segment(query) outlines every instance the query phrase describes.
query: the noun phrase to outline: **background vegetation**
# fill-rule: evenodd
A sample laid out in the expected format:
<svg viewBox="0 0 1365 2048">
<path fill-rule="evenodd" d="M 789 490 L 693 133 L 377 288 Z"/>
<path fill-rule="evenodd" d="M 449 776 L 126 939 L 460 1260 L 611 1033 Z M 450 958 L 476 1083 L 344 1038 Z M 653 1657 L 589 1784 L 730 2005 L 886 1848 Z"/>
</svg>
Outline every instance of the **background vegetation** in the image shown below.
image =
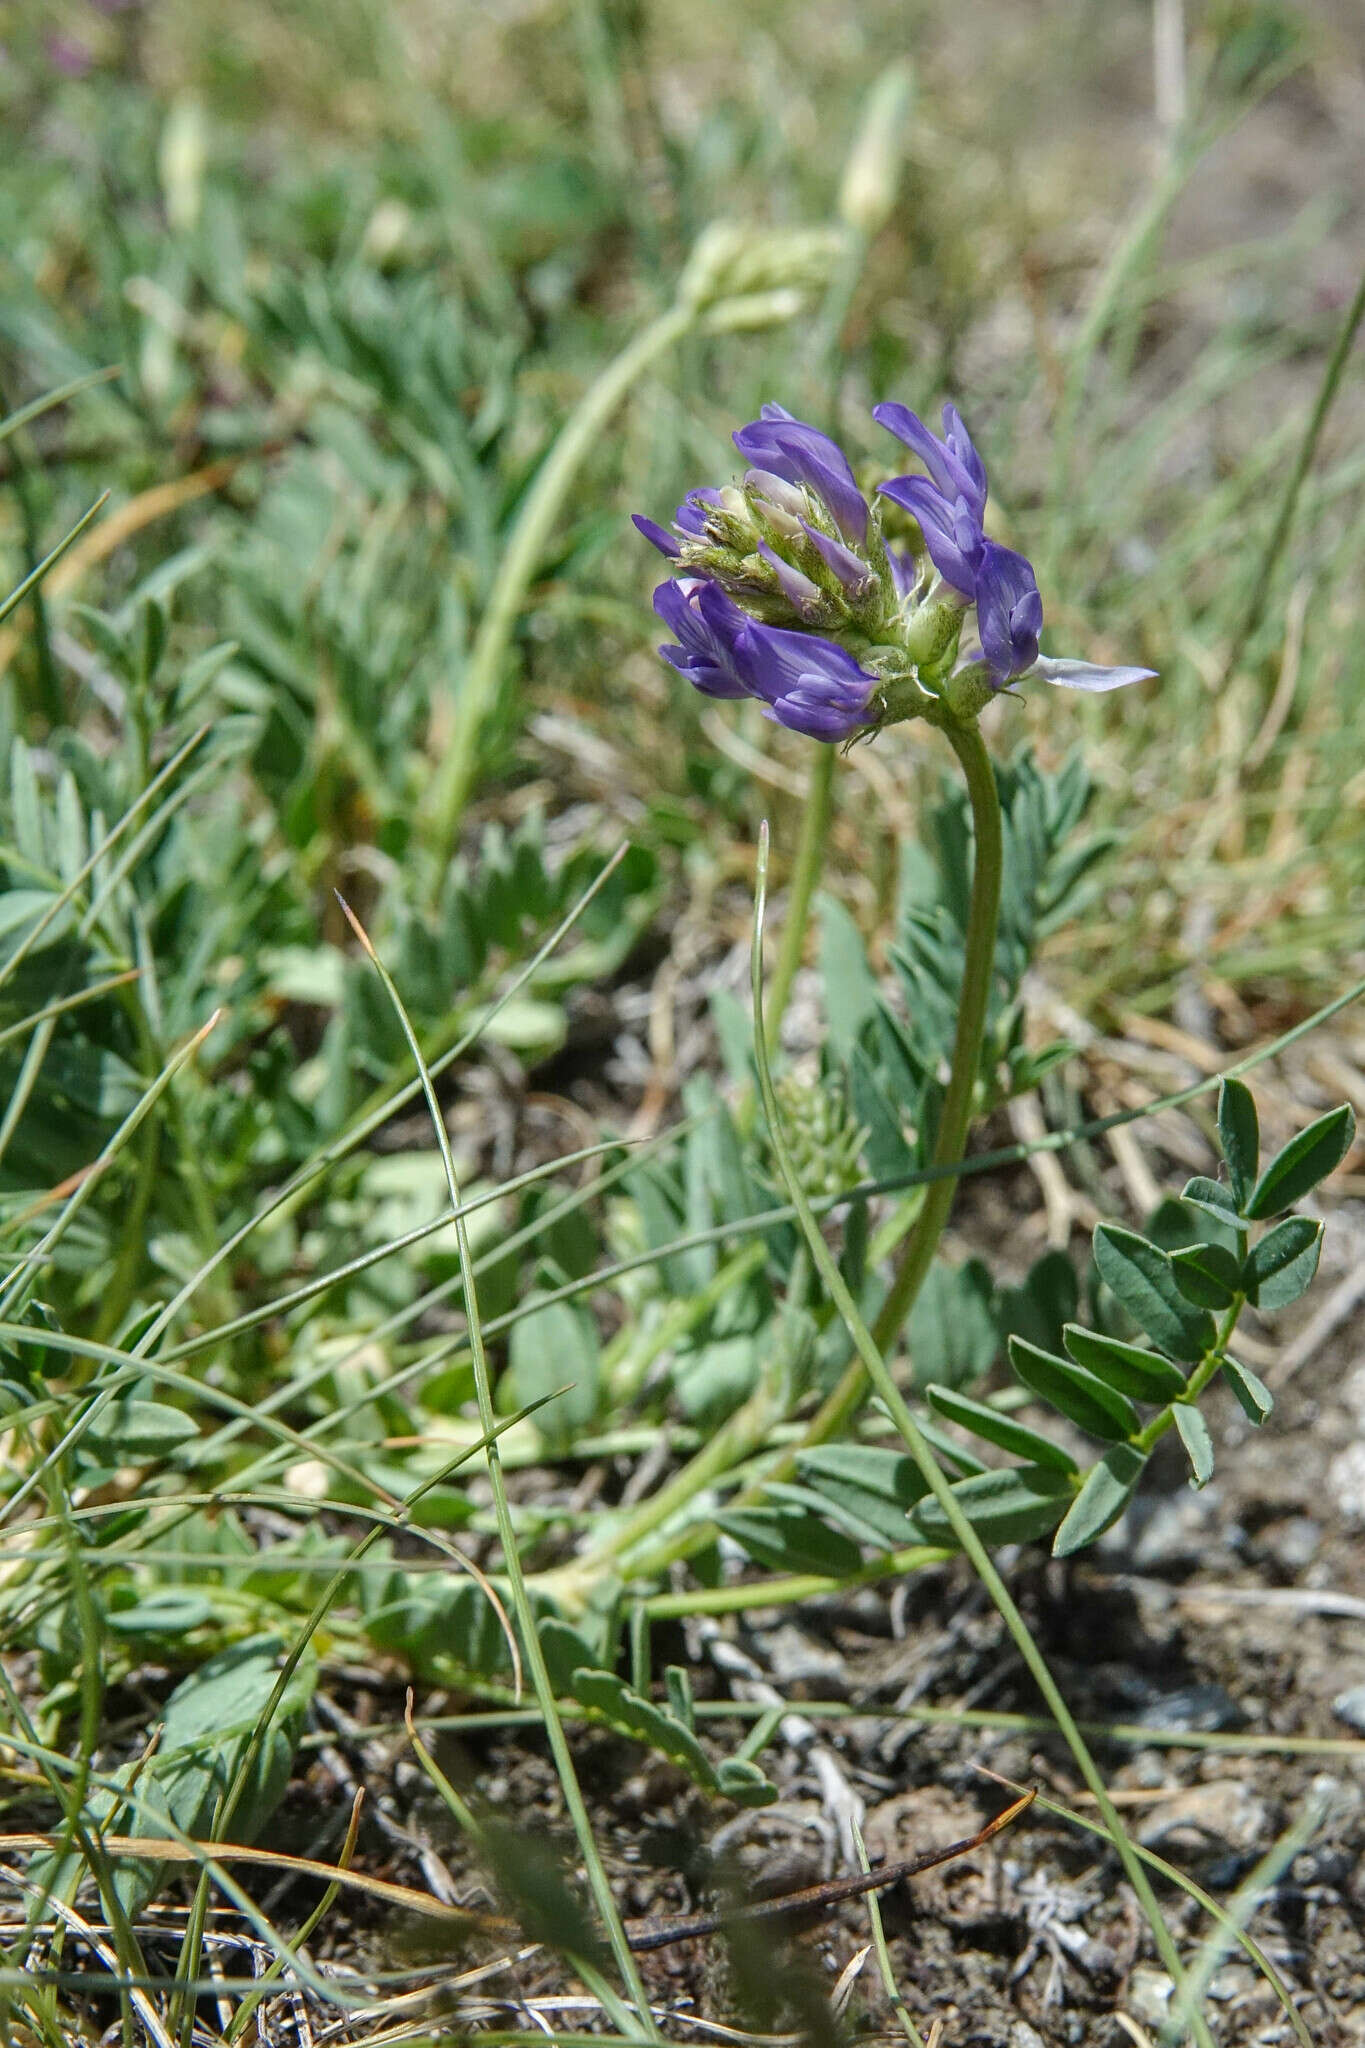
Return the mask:
<svg viewBox="0 0 1365 2048">
<path fill-rule="evenodd" d="M 1047 1040 L 1138 1043 L 1205 1073 L 1307 1016 L 1365 972 L 1359 567 L 1365 535 L 1359 370 L 1339 348 L 1357 292 L 1365 81 L 1352 7 L 1207 0 L 1173 45 L 1147 5 L 651 7 L 638 0 L 507 6 L 69 0 L 2 9 L 0 213 L 0 589 L 15 590 L 102 504 L 0 628 L 5 890 L 0 897 L 0 1195 L 11 1434 L 3 1595 L 21 1804 L 44 1773 L 73 1842 L 153 1725 L 137 1673 L 198 1674 L 174 1771 L 136 1832 L 249 1833 L 287 1778 L 316 1656 L 506 1689 L 495 1616 L 450 1558 L 491 1553 L 493 1508 L 450 1464 L 482 1442 L 446 1182 L 402 1020 L 336 900 L 363 922 L 441 1084 L 504 1421 L 574 1378 L 578 1392 L 505 1437 L 508 1468 L 639 1456 L 659 1427 L 681 1458 L 738 1413 L 757 1442 L 787 1414 L 757 1340 L 790 1304 L 796 1235 L 725 1236 L 782 1193 L 746 1153 L 744 994 L 758 821 L 771 817 L 779 890 L 797 842 L 810 750 L 749 713 L 688 697 L 652 653 L 651 562 L 626 520 L 734 467 L 729 430 L 775 397 L 873 459 L 872 402 L 959 399 L 990 464 L 1001 535 L 1036 561 L 1055 648 L 1159 669 L 1160 683 L 1090 703 L 1039 692 L 995 711 L 991 744 L 1042 781 L 1034 848 L 1087 822 L 1083 869 L 1040 868 L 1013 962 Z M 934 900 L 921 847 L 952 848 L 928 737 L 903 727 L 840 772 L 821 981 L 799 982 L 787 1043 L 808 1053 L 851 959 L 869 988 Z M 1073 1306 L 1028 1281 L 1036 1230 L 994 1291 L 958 1265 L 920 1316 L 938 1377 L 974 1381 L 1021 1331 L 1043 1341 Z M 732 323 L 689 320 L 591 417 L 602 373 L 673 307 L 692 249 L 722 219 L 791 258 Z M 594 1517 L 560 1476 L 515 1502 L 520 1536 L 550 1575 Z M 1299 1122 L 1360 1085 L 1361 1028 L 1346 1014 L 1291 1101 Z M 504 578 L 549 453 L 578 419 L 578 457 L 510 594 Z M 774 1570 L 835 1570 L 830 1541 L 750 1523 L 730 1534 Z M 1058 1123 L 1131 1102 L 1057 1073 L 1044 1103 Z M 755 1792 L 752 1760 L 695 1751 L 686 1767 L 738 1798 Z M 870 1172 L 893 1176 L 925 1155 L 871 1118 Z M 241 1729 L 205 1762 L 192 1732 L 230 1709 Z M 709 1115 L 728 1068 L 740 1130 Z M 21 2022 L 61 2037 L 59 1993 Z M 827 1320 L 819 1371 L 847 1356 Z M 383 1546 L 356 1557 L 366 1514 Z"/>
</svg>

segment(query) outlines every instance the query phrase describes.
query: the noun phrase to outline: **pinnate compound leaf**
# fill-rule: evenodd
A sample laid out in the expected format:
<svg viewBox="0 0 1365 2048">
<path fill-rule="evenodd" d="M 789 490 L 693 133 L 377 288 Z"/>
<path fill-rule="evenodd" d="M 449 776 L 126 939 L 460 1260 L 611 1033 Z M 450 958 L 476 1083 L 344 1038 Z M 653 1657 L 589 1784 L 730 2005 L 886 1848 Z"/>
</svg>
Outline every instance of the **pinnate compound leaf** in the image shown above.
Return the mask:
<svg viewBox="0 0 1365 2048">
<path fill-rule="evenodd" d="M 1134 1399 L 1149 1402 L 1164 1402 L 1185 1392 L 1186 1376 L 1172 1361 L 1143 1347 L 1068 1323 L 1063 1332 L 1063 1343 L 1074 1360 L 1118 1391 Z"/>
<path fill-rule="evenodd" d="M 1130 1444 L 1113 1444 L 1101 1460 L 1090 1470 L 1054 1539 L 1052 1555 L 1059 1557 L 1069 1556 L 1094 1542 L 1124 1511 L 1140 1480 L 1147 1463 L 1146 1456 Z"/>
<path fill-rule="evenodd" d="M 1226 1078 L 1221 1085 L 1218 1109 L 1218 1127 L 1220 1143 L 1228 1168 L 1232 1191 L 1239 1206 L 1244 1202 L 1255 1184 L 1259 1161 L 1259 1123 L 1254 1099 L 1246 1085 L 1234 1078 Z"/>
<path fill-rule="evenodd" d="M 1262 1173 L 1246 1205 L 1245 1215 L 1252 1220 L 1266 1220 L 1292 1207 L 1339 1166 L 1355 1139 L 1356 1121 L 1350 1104 L 1343 1104 L 1312 1123 L 1287 1144 Z"/>
<path fill-rule="evenodd" d="M 1065 1448 L 1000 1411 L 948 1388 L 931 1384 L 926 1390 L 926 1397 L 937 1412 L 986 1441 L 1029 1462 L 1066 1472 L 1076 1471 L 1075 1460 Z"/>
<path fill-rule="evenodd" d="M 1204 1243 L 1185 1247 L 1170 1254 L 1172 1268 L 1178 1287 L 1186 1299 L 1197 1306 L 1213 1311 L 1222 1311 L 1230 1305 L 1241 1288 L 1241 1269 L 1235 1255 L 1225 1245 Z"/>
<path fill-rule="evenodd" d="M 1270 1391 L 1255 1373 L 1232 1358 L 1225 1355 L 1221 1363 L 1221 1371 L 1248 1419 L 1254 1426 L 1259 1427 L 1267 1418 L 1273 1408 L 1273 1398 Z"/>
<path fill-rule="evenodd" d="M 713 1793 L 722 1792 L 722 1779 L 691 1730 L 668 1711 L 632 1690 L 621 1678 L 600 1669 L 581 1668 L 572 1674 L 572 1694 L 589 1720 L 646 1745 L 679 1766 L 700 1788 Z M 776 1790 L 756 1768 L 751 1772 L 729 1773 L 724 1795 L 746 1805 L 767 1805 L 777 1796 Z"/>
<path fill-rule="evenodd" d="M 1245 1263 L 1243 1282 L 1248 1299 L 1262 1311 L 1280 1309 L 1298 1299 L 1312 1283 L 1318 1268 L 1324 1226 L 1304 1216 L 1289 1216 L 1267 1232 L 1252 1249 Z"/>
<path fill-rule="evenodd" d="M 1200 1410 L 1192 1402 L 1174 1402 L 1172 1406 L 1172 1415 L 1182 1442 L 1189 1458 L 1195 1487 L 1202 1488 L 1212 1475 L 1214 1463 L 1214 1450 L 1208 1427 Z"/>
<path fill-rule="evenodd" d="M 1175 1358 L 1197 1363 L 1215 1341 L 1214 1325 L 1208 1312 L 1187 1301 L 1177 1285 L 1169 1255 L 1135 1233 L 1103 1223 L 1094 1232 L 1094 1258 L 1101 1276 L 1122 1306 L 1161 1349 Z"/>
<path fill-rule="evenodd" d="M 1073 1490 L 1068 1477 L 1052 1468 L 1030 1465 L 999 1468 L 975 1474 L 955 1484 L 952 1491 L 964 1514 L 986 1544 L 1026 1541 L 1046 1534 L 1060 1521 Z M 942 1506 L 935 1498 L 924 1498 L 909 1519 L 914 1537 L 930 1543 L 952 1545 L 957 1542 Z"/>
<path fill-rule="evenodd" d="M 1019 1338 L 1011 1338 L 1009 1349 L 1013 1370 L 1024 1385 L 1089 1434 L 1105 1441 L 1125 1439 L 1137 1431 L 1141 1421 L 1129 1398 L 1101 1378 L 1069 1360 L 1047 1353 Z"/>
</svg>

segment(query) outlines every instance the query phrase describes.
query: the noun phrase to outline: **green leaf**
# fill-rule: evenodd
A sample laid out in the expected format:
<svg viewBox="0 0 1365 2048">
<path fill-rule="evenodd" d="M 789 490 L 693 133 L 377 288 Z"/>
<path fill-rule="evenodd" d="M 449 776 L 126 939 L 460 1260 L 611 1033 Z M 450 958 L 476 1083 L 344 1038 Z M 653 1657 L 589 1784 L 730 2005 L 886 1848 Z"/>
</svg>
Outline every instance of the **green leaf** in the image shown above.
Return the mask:
<svg viewBox="0 0 1365 2048">
<path fill-rule="evenodd" d="M 1181 1293 L 1193 1304 L 1214 1311 L 1226 1310 L 1241 1289 L 1242 1275 L 1237 1257 L 1225 1245 L 1205 1243 L 1186 1247 L 1170 1253 L 1172 1270 Z"/>
<path fill-rule="evenodd" d="M 1024 1385 L 1092 1436 L 1105 1440 L 1125 1439 L 1140 1428 L 1140 1416 L 1126 1396 L 1083 1367 L 1041 1350 L 1016 1337 L 1010 1340 L 1010 1360 L 1016 1374 Z"/>
<path fill-rule="evenodd" d="M 926 1388 L 927 1399 L 938 1412 L 990 1443 L 1029 1462 L 1067 1472 L 1076 1471 L 1075 1460 L 1066 1449 L 1000 1411 L 945 1387 L 932 1384 Z"/>
<path fill-rule="evenodd" d="M 1312 1123 L 1287 1144 L 1262 1173 L 1244 1210 L 1250 1220 L 1266 1220 L 1292 1207 L 1339 1166 L 1354 1141 L 1356 1121 L 1350 1104 L 1343 1104 Z"/>
<path fill-rule="evenodd" d="M 82 1447 L 94 1457 L 132 1463 L 164 1456 L 199 1436 L 199 1428 L 190 1416 L 168 1405 L 123 1395 L 104 1409 L 81 1438 Z"/>
<path fill-rule="evenodd" d="M 117 1634 L 169 1636 L 178 1639 L 191 1630 L 211 1622 L 218 1610 L 206 1592 L 190 1589 L 167 1588 L 124 1608 L 110 1608 L 105 1617 L 108 1627 Z"/>
<path fill-rule="evenodd" d="M 161 1746 L 142 1770 L 129 1764 L 116 1773 L 122 1789 L 95 1792 L 87 1818 L 106 1826 L 117 1813 L 119 1831 L 138 1837 L 159 1837 L 178 1830 L 202 1839 L 251 1746 L 278 1680 L 283 1646 L 277 1637 L 260 1636 L 244 1640 L 210 1659 L 175 1688 L 164 1710 Z M 316 1680 L 316 1659 L 309 1653 L 297 1663 L 254 1754 L 227 1838 L 249 1844 L 269 1820 L 286 1789 L 299 1732 Z M 152 1861 L 120 1858 L 114 1866 L 116 1892 L 129 1914 L 139 1912 L 159 1887 L 167 1866 Z M 69 1859 L 43 1855 L 29 1867 L 33 1881 L 56 1890 L 72 1867 Z"/>
<path fill-rule="evenodd" d="M 924 1387 L 930 1381 L 957 1387 L 969 1385 L 986 1375 L 998 1355 L 1000 1342 L 992 1307 L 994 1290 L 988 1268 L 975 1257 L 957 1268 L 935 1259 L 908 1320 L 908 1339 L 916 1386 Z"/>
<path fill-rule="evenodd" d="M 715 1767 L 719 1794 L 739 1805 L 751 1808 L 772 1805 L 779 1797 L 778 1788 L 766 1779 L 760 1767 L 751 1760 L 742 1758 L 726 1758 Z"/>
<path fill-rule="evenodd" d="M 1240 1227 L 1236 1199 L 1224 1184 L 1205 1176 L 1195 1176 L 1185 1184 L 1180 1200 L 1208 1213 L 1220 1222 L 1233 1228 Z"/>
<path fill-rule="evenodd" d="M 1253 1247 L 1244 1265 L 1243 1282 L 1249 1302 L 1263 1310 L 1277 1310 L 1297 1300 L 1310 1287 L 1318 1269 L 1324 1226 L 1304 1216 L 1290 1216 L 1275 1226 Z"/>
<path fill-rule="evenodd" d="M 876 1446 L 831 1445 L 800 1454 L 797 1461 L 800 1476 L 814 1494 L 856 1539 L 890 1549 L 906 1543 L 906 1513 L 926 1494 L 926 1481 L 911 1456 Z"/>
<path fill-rule="evenodd" d="M 1053 1248 L 1033 1263 L 1020 1286 L 1000 1288 L 996 1303 L 996 1315 L 1002 1341 L 1015 1334 L 1047 1351 L 1061 1347 L 1064 1326 L 1078 1312 L 1079 1286 L 1075 1267 L 1067 1253 Z"/>
<path fill-rule="evenodd" d="M 1214 1343 L 1215 1329 L 1208 1312 L 1186 1301 L 1177 1285 L 1168 1254 L 1135 1233 L 1103 1223 L 1094 1232 L 1094 1258 L 1101 1276 L 1122 1306 L 1163 1351 L 1176 1358 L 1196 1363 Z"/>
<path fill-rule="evenodd" d="M 1184 1393 L 1186 1380 L 1180 1369 L 1164 1357 L 1142 1347 L 1088 1330 L 1076 1324 L 1068 1324 L 1063 1331 L 1063 1343 L 1074 1360 L 1117 1390 L 1137 1400 L 1160 1403 Z"/>
<path fill-rule="evenodd" d="M 1218 1126 L 1220 1143 L 1228 1168 L 1232 1191 L 1239 1207 L 1246 1199 L 1256 1180 L 1259 1158 L 1259 1123 L 1254 1099 L 1245 1085 L 1235 1078 L 1225 1078 L 1221 1086 L 1218 1109 Z"/>
<path fill-rule="evenodd" d="M 816 902 L 820 924 L 819 966 L 823 985 L 828 1044 L 839 1059 L 849 1059 L 864 1024 L 877 1012 L 881 999 L 877 982 L 869 967 L 864 942 L 850 914 L 835 898 L 822 894 Z"/>
<path fill-rule="evenodd" d="M 1048 1533 L 1060 1519 L 1073 1490 L 1067 1477 L 1054 1469 L 1037 1466 L 1011 1466 L 972 1475 L 952 1486 L 955 1498 L 983 1541 L 989 1544 L 1026 1541 Z M 952 1544 L 956 1541 L 944 1511 L 936 1499 L 926 1498 L 919 1503 L 910 1518 L 910 1528 L 918 1539 L 936 1544 Z"/>
<path fill-rule="evenodd" d="M 843 1577 L 860 1569 L 863 1555 L 856 1541 L 812 1512 L 787 1501 L 781 1505 L 724 1511 L 715 1515 L 717 1526 L 733 1538 L 752 1559 L 775 1571 Z"/>
<path fill-rule="evenodd" d="M 1273 1408 L 1273 1397 L 1270 1391 L 1255 1373 L 1226 1354 L 1221 1362 L 1221 1371 L 1248 1419 L 1254 1426 L 1259 1427 L 1267 1418 Z"/>
<path fill-rule="evenodd" d="M 1114 1444 L 1088 1474 L 1054 1539 L 1052 1554 L 1056 1557 L 1070 1556 L 1096 1540 L 1123 1513 L 1145 1470 L 1148 1459 L 1131 1444 Z"/>
<path fill-rule="evenodd" d="M 534 1423 L 552 1450 L 564 1450 L 597 1412 L 600 1368 L 600 1349 L 594 1320 L 588 1311 L 570 1302 L 556 1302 L 535 1310 L 514 1324 L 509 1341 L 508 1397 L 510 1407 L 530 1406 L 561 1389 L 567 1390 L 538 1410 Z"/>
<path fill-rule="evenodd" d="M 1177 1402 L 1172 1404 L 1172 1414 L 1178 1432 L 1190 1460 L 1195 1488 L 1201 1488 L 1212 1475 L 1214 1462 L 1213 1442 L 1200 1409 L 1191 1402 Z"/>
<path fill-rule="evenodd" d="M 855 1045 L 850 1052 L 847 1067 L 851 1108 L 855 1122 L 867 1132 L 862 1150 L 870 1171 L 876 1177 L 893 1177 L 909 1170 L 915 1164 L 913 1151 L 904 1135 L 899 1117 L 862 1045 Z"/>
</svg>

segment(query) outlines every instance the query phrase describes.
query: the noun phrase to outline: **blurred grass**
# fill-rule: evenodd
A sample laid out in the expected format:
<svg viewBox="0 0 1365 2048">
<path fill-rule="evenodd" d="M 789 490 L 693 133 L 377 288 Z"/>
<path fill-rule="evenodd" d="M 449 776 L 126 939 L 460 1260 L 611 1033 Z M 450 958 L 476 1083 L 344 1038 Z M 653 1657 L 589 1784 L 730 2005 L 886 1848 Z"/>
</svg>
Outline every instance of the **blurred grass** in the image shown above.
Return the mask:
<svg viewBox="0 0 1365 2048">
<path fill-rule="evenodd" d="M 0 267 L 0 369 L 8 402 L 112 360 L 126 375 L 17 439 L 5 480 L 3 537 L 11 581 L 103 485 L 127 497 L 233 457 L 230 477 L 138 530 L 82 580 L 78 597 L 113 609 L 154 565 L 175 593 L 177 646 L 239 641 L 213 699 L 259 719 L 245 800 L 270 805 L 317 889 L 367 861 L 402 858 L 507 524 L 555 429 L 601 363 L 662 302 L 691 239 L 716 214 L 789 223 L 826 219 L 869 87 L 890 60 L 912 56 L 917 81 L 900 202 L 872 246 L 844 326 L 839 425 L 859 451 L 877 447 L 865 406 L 890 392 L 922 407 L 958 395 L 987 453 L 1008 537 L 1038 560 L 1056 647 L 1157 666 L 1163 681 L 1120 705 L 1036 699 L 996 714 L 1001 744 L 1028 733 L 1053 757 L 1082 740 L 1133 843 L 1106 919 L 1070 936 L 1063 976 L 1084 999 L 1164 1002 L 1188 965 L 1282 1000 L 1332 983 L 1360 925 L 1359 767 L 1339 741 L 1359 709 L 1357 566 L 1362 544 L 1359 377 L 1350 369 L 1253 636 L 1225 684 L 1220 666 L 1353 280 L 1362 67 L 1345 6 L 1295 9 L 1249 0 L 1192 10 L 1189 130 L 1163 138 L 1152 116 L 1148 9 L 1053 5 L 1029 10 L 693 6 L 684 16 L 619 0 L 521 8 L 135 4 L 107 12 L 74 1 L 9 10 L 0 203 L 21 226 Z M 633 831 L 710 846 L 751 831 L 768 793 L 727 771 L 649 652 L 648 563 L 622 534 L 628 508 L 663 510 L 688 483 L 731 467 L 728 429 L 766 397 L 822 408 L 821 369 L 803 324 L 753 337 L 691 340 L 649 376 L 592 457 L 534 591 L 484 773 L 485 801 L 546 775 L 558 804 L 611 789 Z M 96 720 L 61 604 L 9 669 L 19 729 Z M 914 796 L 922 750 L 912 733 L 882 747 L 888 772 Z M 578 762 L 534 731 L 545 712 L 594 737 Z"/>
</svg>

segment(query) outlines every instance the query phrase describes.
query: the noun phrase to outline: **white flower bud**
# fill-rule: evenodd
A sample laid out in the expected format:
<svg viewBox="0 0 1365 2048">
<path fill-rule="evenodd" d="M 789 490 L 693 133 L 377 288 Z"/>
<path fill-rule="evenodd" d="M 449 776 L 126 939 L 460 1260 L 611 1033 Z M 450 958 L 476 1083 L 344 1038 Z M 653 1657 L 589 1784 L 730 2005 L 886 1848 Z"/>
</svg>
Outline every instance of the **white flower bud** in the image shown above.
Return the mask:
<svg viewBox="0 0 1365 2048">
<path fill-rule="evenodd" d="M 906 123 L 913 91 L 913 72 L 908 60 L 885 71 L 865 101 L 862 126 L 847 160 L 840 192 L 839 209 L 841 216 L 855 232 L 871 239 L 886 222 L 896 202 L 904 154 Z"/>
</svg>

